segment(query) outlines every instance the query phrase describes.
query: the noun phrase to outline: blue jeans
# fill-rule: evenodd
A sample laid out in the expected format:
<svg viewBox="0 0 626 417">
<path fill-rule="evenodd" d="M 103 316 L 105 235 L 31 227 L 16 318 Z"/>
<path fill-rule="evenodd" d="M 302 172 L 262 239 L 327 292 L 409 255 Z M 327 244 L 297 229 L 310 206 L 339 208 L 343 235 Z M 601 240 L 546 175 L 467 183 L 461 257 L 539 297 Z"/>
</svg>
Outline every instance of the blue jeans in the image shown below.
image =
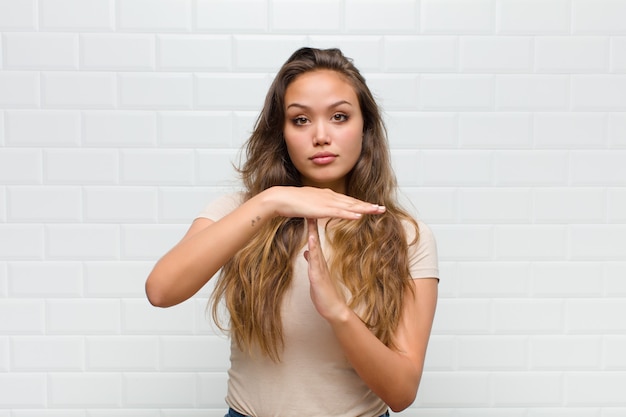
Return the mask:
<svg viewBox="0 0 626 417">
<path fill-rule="evenodd" d="M 248 417 L 244 415 L 231 408 L 229 408 L 228 414 L 223 417 Z M 389 417 L 389 411 L 386 411 L 383 415 L 379 416 L 382 417 Z"/>
</svg>

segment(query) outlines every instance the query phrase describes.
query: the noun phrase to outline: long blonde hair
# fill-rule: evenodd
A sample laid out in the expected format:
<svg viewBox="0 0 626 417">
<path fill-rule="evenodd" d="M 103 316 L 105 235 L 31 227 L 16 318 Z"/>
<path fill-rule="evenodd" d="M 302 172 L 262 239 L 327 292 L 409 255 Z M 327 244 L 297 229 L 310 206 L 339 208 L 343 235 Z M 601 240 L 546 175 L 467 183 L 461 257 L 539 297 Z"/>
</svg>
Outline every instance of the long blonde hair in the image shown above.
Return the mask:
<svg viewBox="0 0 626 417">
<path fill-rule="evenodd" d="M 327 239 L 333 251 L 328 264 L 331 274 L 350 292 L 349 304 L 373 333 L 386 345 L 394 347 L 393 334 L 399 322 L 405 293 L 413 289 L 409 272 L 408 245 L 404 226 L 411 225 L 415 231 L 415 242 L 418 237 L 417 223 L 397 203 L 395 193 L 397 185 L 391 165 L 386 132 L 380 111 L 363 77 L 349 59 L 338 49 L 301 48 L 294 53 L 280 69 L 269 90 L 254 130 L 246 144 L 246 160 L 239 170 L 246 190 L 244 199 L 248 199 L 273 186 L 302 186 L 300 175 L 288 155 L 283 133 L 285 113 L 284 98 L 287 87 L 301 74 L 320 69 L 332 70 L 342 75 L 353 87 L 358 98 L 364 121 L 362 150 L 359 159 L 347 178 L 346 194 L 361 200 L 386 205 L 384 215 L 364 216 L 359 221 L 334 219 L 327 224 Z M 220 326 L 218 302 L 223 299 L 229 313 L 229 331 L 241 349 L 250 352 L 255 345 L 272 360 L 279 361 L 283 340 L 281 313 L 282 297 L 291 284 L 294 256 L 304 244 L 304 219 L 277 217 L 270 221 L 223 267 L 212 297 L 212 315 Z"/>
</svg>

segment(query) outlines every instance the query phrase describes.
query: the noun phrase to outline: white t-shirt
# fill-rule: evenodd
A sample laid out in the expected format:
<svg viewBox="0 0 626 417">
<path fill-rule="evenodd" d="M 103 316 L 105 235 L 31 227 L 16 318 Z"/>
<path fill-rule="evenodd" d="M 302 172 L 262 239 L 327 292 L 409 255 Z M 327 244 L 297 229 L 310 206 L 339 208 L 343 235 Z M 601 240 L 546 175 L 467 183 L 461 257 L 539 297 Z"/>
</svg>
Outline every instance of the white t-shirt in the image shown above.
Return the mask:
<svg viewBox="0 0 626 417">
<path fill-rule="evenodd" d="M 345 357 L 341 347 L 330 326 L 317 312 L 310 298 L 307 261 L 303 257 L 304 247 L 294 260 L 294 273 L 291 287 L 285 293 L 281 308 L 284 342 L 279 364 L 259 352 L 250 354 L 242 352 L 232 340 L 231 345 L 231 364 L 226 401 L 228 405 L 243 414 L 256 417 L 315 416 L 371 417 L 380 416 L 388 407 L 378 396 L 374 394 L 357 374 Z M 422 278 L 439 278 L 436 243 L 430 229 L 422 222 L 418 221 L 420 239 L 417 244 L 409 247 L 411 277 L 415 279 Z M 238 207 L 242 202 L 242 194 L 238 193 L 224 196 L 216 200 L 203 210 L 198 216 L 217 221 Z M 326 254 L 325 241 L 324 228 L 320 226 L 320 238 Z M 411 242 L 414 235 L 411 231 L 407 239 Z"/>
</svg>

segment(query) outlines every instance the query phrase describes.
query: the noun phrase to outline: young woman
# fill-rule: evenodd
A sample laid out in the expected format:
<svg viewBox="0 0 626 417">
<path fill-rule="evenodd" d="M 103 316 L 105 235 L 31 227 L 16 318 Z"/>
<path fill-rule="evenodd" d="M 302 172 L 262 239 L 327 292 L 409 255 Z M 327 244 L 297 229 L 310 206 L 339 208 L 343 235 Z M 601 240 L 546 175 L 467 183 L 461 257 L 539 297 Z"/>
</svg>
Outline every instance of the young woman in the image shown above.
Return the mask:
<svg viewBox="0 0 626 417">
<path fill-rule="evenodd" d="M 217 319 L 217 302 L 224 302 L 229 314 L 228 328 L 232 341 L 227 400 L 230 416 L 280 417 L 299 416 L 377 417 L 406 408 L 414 401 L 420 381 L 437 299 L 438 269 L 435 241 L 427 226 L 411 218 L 395 201 L 396 181 L 391 168 L 386 134 L 378 107 L 357 68 L 336 49 L 322 50 L 304 47 L 293 54 L 278 72 L 246 148 L 247 159 L 240 170 L 245 191 L 223 197 L 208 206 L 190 227 L 183 239 L 156 264 L 145 285 L 151 304 L 165 308 L 190 298 L 221 268 L 213 295 L 213 313 Z"/>
</svg>

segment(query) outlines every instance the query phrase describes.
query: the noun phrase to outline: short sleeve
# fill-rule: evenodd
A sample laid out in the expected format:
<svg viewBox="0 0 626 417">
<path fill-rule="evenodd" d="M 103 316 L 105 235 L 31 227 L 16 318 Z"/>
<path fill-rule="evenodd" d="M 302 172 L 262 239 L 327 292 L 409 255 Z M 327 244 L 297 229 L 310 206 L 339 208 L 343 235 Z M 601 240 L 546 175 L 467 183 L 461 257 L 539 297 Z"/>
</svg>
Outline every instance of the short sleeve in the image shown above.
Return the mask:
<svg viewBox="0 0 626 417">
<path fill-rule="evenodd" d="M 435 278 L 439 279 L 438 256 L 435 238 L 430 228 L 424 223 L 418 220 L 419 238 L 417 242 L 409 246 L 409 268 L 412 279 L 427 278 Z M 409 237 L 409 242 L 413 241 L 414 231 L 406 230 Z"/>
<path fill-rule="evenodd" d="M 242 204 L 243 200 L 243 193 L 233 193 L 231 194 L 227 194 L 220 197 L 208 204 L 197 216 L 197 218 L 206 218 L 215 221 L 217 221 L 229 214 Z"/>
</svg>

